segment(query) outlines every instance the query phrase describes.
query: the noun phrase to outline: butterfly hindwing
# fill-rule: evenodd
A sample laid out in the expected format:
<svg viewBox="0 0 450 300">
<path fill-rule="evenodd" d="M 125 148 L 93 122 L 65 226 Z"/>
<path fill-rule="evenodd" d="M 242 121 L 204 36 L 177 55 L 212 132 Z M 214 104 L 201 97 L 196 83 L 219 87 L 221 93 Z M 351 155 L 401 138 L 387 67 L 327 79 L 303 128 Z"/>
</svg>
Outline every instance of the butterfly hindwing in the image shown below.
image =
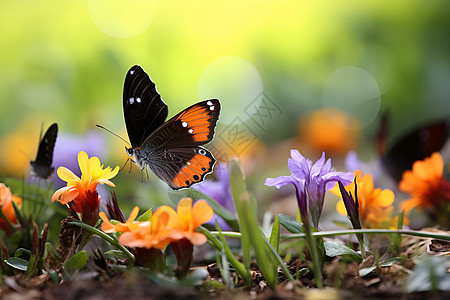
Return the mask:
<svg viewBox="0 0 450 300">
<path fill-rule="evenodd" d="M 215 160 L 211 153 L 207 150 L 199 146 L 194 146 L 196 147 L 167 149 L 156 153 L 151 158 L 150 168 L 156 175 L 167 183 L 172 189 L 177 190 L 181 188 L 186 188 L 203 180 L 206 175 L 212 172 Z"/>
<path fill-rule="evenodd" d="M 54 148 L 57 136 L 58 128 L 57 123 L 53 123 L 48 129 L 39 144 L 38 152 L 37 153 L 36 160 L 30 162 L 32 168 L 35 175 L 41 178 L 46 179 L 50 177 L 54 170 L 52 166 Z"/>
<path fill-rule="evenodd" d="M 168 113 L 167 105 L 164 103 L 156 89 L 156 87 L 147 74 L 140 66 L 134 65 L 128 72 L 125 79 L 123 97 L 123 107 L 126 126 L 130 142 L 133 148 L 140 146 L 145 139 L 160 126 L 163 124 L 167 117 Z"/>
</svg>

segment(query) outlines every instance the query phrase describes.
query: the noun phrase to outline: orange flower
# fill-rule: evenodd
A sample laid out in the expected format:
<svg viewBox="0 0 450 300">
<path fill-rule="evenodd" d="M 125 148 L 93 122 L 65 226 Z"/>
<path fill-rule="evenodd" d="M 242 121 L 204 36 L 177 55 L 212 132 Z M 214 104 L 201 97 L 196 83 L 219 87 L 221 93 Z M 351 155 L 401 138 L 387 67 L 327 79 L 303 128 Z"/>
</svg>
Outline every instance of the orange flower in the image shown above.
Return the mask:
<svg viewBox="0 0 450 300">
<path fill-rule="evenodd" d="M 359 135 L 360 125 L 358 119 L 338 109 L 334 108 L 328 107 L 313 112 L 300 120 L 298 124 L 299 133 L 304 142 L 321 152 L 341 154 L 347 153 L 349 150 L 354 149 Z"/>
<path fill-rule="evenodd" d="M 172 240 L 179 240 L 184 238 L 190 241 L 194 245 L 199 245 L 203 244 L 208 240 L 204 234 L 195 231 L 197 227 L 211 219 L 213 215 L 213 210 L 205 200 L 199 200 L 192 207 L 192 199 L 188 197 L 181 199 L 177 207 L 177 211 L 168 206 L 162 206 L 152 215 L 152 220 L 157 219 L 166 213 L 169 217 L 168 226 L 173 234 L 177 235 L 177 237 L 172 237 Z"/>
<path fill-rule="evenodd" d="M 139 212 L 139 208 L 135 207 L 132 211 L 129 217 L 125 223 L 118 222 L 113 224 L 107 219 L 105 213 L 101 212 L 99 214 L 103 221 L 101 228 L 105 233 L 120 232 L 119 243 L 124 246 L 150 249 L 151 248 L 164 249 L 171 241 L 170 237 L 175 235 L 170 232 L 169 228 L 167 228 L 168 219 L 168 215 L 163 215 L 158 219 L 154 219 L 151 221 L 137 221 L 135 220 Z"/>
<path fill-rule="evenodd" d="M 17 222 L 15 213 L 12 202 L 14 201 L 20 209 L 22 206 L 22 198 L 12 194 L 9 188 L 2 183 L 0 183 L 0 208 L 4 215 L 9 221 L 12 224 L 16 224 Z M 0 215 L 0 226 L 9 236 L 12 232 L 12 228 L 9 225 L 7 221 Z"/>
<path fill-rule="evenodd" d="M 442 157 L 437 151 L 430 156 L 422 161 L 416 161 L 413 165 L 412 170 L 405 171 L 399 184 L 399 189 L 404 192 L 409 194 L 413 197 L 401 204 L 401 209 L 404 209 L 407 213 L 415 207 L 419 207 L 436 209 L 438 211 L 440 205 L 448 205 L 450 198 L 450 184 L 443 176 L 443 169 L 444 165 Z"/>
<path fill-rule="evenodd" d="M 137 207 L 134 207 L 129 217 L 125 223 L 117 222 L 113 224 L 108 220 L 105 213 L 100 211 L 99 215 L 103 222 L 101 225 L 101 229 L 106 233 L 119 232 L 126 232 L 131 231 L 134 227 L 139 226 L 140 222 L 135 220 L 139 212 L 139 207 L 135 206 Z"/>
<path fill-rule="evenodd" d="M 106 215 L 100 211 L 100 216 L 103 221 L 101 229 L 105 232 L 123 232 L 119 237 L 119 243 L 124 246 L 142 248 L 152 248 L 163 249 L 170 243 L 184 239 L 188 240 L 194 245 L 200 245 L 206 242 L 207 238 L 201 233 L 195 231 L 197 227 L 211 219 L 213 215 L 213 210 L 205 200 L 200 200 L 192 206 L 192 198 L 183 198 L 179 203 L 176 211 L 172 208 L 165 205 L 160 207 L 152 216 L 149 221 L 140 222 L 135 220 L 139 210 L 136 206 L 126 222 L 113 224 L 107 220 Z"/>
<path fill-rule="evenodd" d="M 78 160 L 80 168 L 82 174 L 80 178 L 67 168 L 63 167 L 59 167 L 57 173 L 60 178 L 67 182 L 67 186 L 59 189 L 54 194 L 52 198 L 53 203 L 56 199 L 63 204 L 69 205 L 73 209 L 79 214 L 82 221 L 90 225 L 94 225 L 98 218 L 98 210 L 100 202 L 100 197 L 96 190 L 98 183 L 105 184 L 114 187 L 116 186 L 109 180 L 118 174 L 119 169 L 118 165 L 113 171 L 110 167 L 104 169 L 97 157 L 93 157 L 89 158 L 87 154 L 82 150 L 78 155 Z"/>
<path fill-rule="evenodd" d="M 396 219 L 392 217 L 394 209 L 393 204 L 395 196 L 393 192 L 388 189 L 382 190 L 379 188 L 374 188 L 373 179 L 371 175 L 369 174 L 362 176 L 361 171 L 357 170 L 353 173 L 355 173 L 357 185 L 357 195 L 359 203 L 359 213 L 362 225 L 366 228 L 379 228 L 385 226 L 396 227 Z M 342 200 L 340 200 L 337 204 L 336 208 L 339 214 L 343 215 L 347 215 L 346 209 Z M 351 185 L 346 186 L 346 190 L 354 194 L 354 183 L 349 184 Z M 341 197 L 338 186 L 337 186 L 331 191 Z"/>
</svg>

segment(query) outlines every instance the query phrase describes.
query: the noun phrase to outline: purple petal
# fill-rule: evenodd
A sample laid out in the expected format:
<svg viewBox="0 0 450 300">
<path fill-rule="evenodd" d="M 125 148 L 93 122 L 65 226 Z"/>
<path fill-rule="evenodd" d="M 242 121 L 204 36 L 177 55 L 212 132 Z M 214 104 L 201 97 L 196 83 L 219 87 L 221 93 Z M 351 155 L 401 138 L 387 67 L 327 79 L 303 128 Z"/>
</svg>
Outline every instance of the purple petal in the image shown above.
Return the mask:
<svg viewBox="0 0 450 300">
<path fill-rule="evenodd" d="M 335 186 L 336 182 L 340 180 L 344 185 L 345 186 L 349 184 L 353 181 L 354 176 L 354 172 L 329 172 L 329 173 L 322 176 L 322 178 L 326 184 L 325 189 L 325 190 L 329 190 L 333 188 Z"/>
<path fill-rule="evenodd" d="M 292 148 L 291 153 L 292 159 L 291 157 L 288 161 L 288 168 L 289 168 L 291 172 L 297 180 L 305 180 L 310 177 L 309 176 L 311 167 L 311 163 L 302 156 L 298 150 L 293 149 Z"/>
<path fill-rule="evenodd" d="M 291 158 L 295 160 L 296 161 L 300 162 L 305 159 L 297 149 L 291 149 L 290 152 Z"/>
<path fill-rule="evenodd" d="M 290 176 L 279 176 L 281 177 L 271 178 L 267 178 L 264 184 L 267 186 L 274 186 L 278 189 L 283 186 L 287 185 L 288 184 L 294 184 L 294 181 L 292 177 Z"/>
<path fill-rule="evenodd" d="M 325 160 L 325 153 L 323 152 L 321 157 L 318 161 L 317 159 L 316 163 L 312 166 L 311 171 L 311 178 L 313 178 L 319 176 L 323 167 Z"/>
<path fill-rule="evenodd" d="M 361 163 L 356 152 L 354 151 L 349 151 L 345 159 L 345 166 L 347 170 L 354 171 L 358 169 L 361 169 Z"/>
</svg>

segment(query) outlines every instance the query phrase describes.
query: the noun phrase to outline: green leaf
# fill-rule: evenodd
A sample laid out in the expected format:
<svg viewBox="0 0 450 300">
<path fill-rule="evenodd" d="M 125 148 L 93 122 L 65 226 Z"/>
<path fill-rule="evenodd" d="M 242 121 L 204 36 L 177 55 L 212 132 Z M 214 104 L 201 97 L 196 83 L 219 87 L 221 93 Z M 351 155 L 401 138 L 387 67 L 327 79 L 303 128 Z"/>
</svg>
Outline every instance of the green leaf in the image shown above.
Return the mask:
<svg viewBox="0 0 450 300">
<path fill-rule="evenodd" d="M 68 222 L 68 224 L 71 224 L 76 225 L 91 232 L 92 233 L 97 235 L 106 241 L 115 246 L 124 252 L 128 257 L 130 259 L 134 262 L 135 258 L 134 255 L 127 249 L 123 246 L 118 243 L 117 239 L 115 239 L 109 235 L 100 230 L 89 225 L 81 222 Z"/>
<path fill-rule="evenodd" d="M 270 243 L 274 249 L 278 252 L 279 250 L 280 232 L 280 225 L 279 220 L 279 216 L 278 214 L 275 218 L 271 233 L 270 239 Z"/>
<path fill-rule="evenodd" d="M 119 250 L 109 250 L 104 253 L 105 256 L 111 256 L 115 258 L 116 259 L 125 259 L 129 258 L 123 251 Z"/>
<path fill-rule="evenodd" d="M 224 219 L 226 223 L 230 226 L 231 229 L 235 231 L 239 230 L 239 225 L 235 215 L 225 208 L 215 200 L 200 192 L 192 189 L 189 189 L 190 196 L 193 198 L 198 199 L 203 199 L 207 201 L 209 205 L 213 208 L 214 212 L 223 219 Z"/>
<path fill-rule="evenodd" d="M 60 284 L 61 279 L 58 274 L 55 270 L 49 270 L 48 273 L 50 278 L 53 282 L 58 284 L 59 282 Z"/>
<path fill-rule="evenodd" d="M 359 270 L 359 274 L 362 278 L 363 277 L 367 275 L 371 272 L 376 269 L 376 266 L 372 266 L 370 267 L 362 268 Z"/>
<path fill-rule="evenodd" d="M 74 255 L 65 263 L 64 267 L 64 271 L 69 274 L 73 274 L 76 271 L 78 271 L 84 268 L 87 262 L 87 254 L 85 250 L 79 252 Z"/>
<path fill-rule="evenodd" d="M 379 263 L 378 266 L 379 267 L 387 267 L 392 265 L 397 262 L 404 261 L 405 259 L 401 257 L 393 257 Z"/>
<path fill-rule="evenodd" d="M 216 250 L 221 251 L 222 251 L 222 245 L 220 242 L 209 230 L 202 226 L 199 226 L 198 229 L 201 232 L 208 238 L 208 243 L 212 245 Z"/>
<path fill-rule="evenodd" d="M 26 271 L 28 266 L 28 261 L 25 260 L 20 258 L 15 257 L 11 257 L 5 260 L 5 262 L 10 266 L 14 268 L 22 271 Z"/>
<path fill-rule="evenodd" d="M 425 256 L 426 257 L 421 257 L 419 262 L 414 269 L 412 274 L 407 278 L 405 287 L 408 293 L 415 292 L 420 292 L 433 290 L 434 291 L 440 290 L 443 291 L 450 291 L 450 275 L 447 271 L 448 268 L 450 268 L 450 261 L 449 257 Z"/>
<path fill-rule="evenodd" d="M 14 257 L 20 258 L 21 257 L 26 256 L 28 259 L 31 255 L 31 251 L 27 249 L 23 248 L 19 248 L 19 250 L 18 248 L 14 254 Z"/>
<path fill-rule="evenodd" d="M 57 251 L 54 245 L 49 242 L 46 242 L 45 245 L 45 250 L 49 253 L 55 258 L 58 260 L 62 257 L 60 255 Z M 44 257 L 46 256 L 45 254 Z"/>
<path fill-rule="evenodd" d="M 140 216 L 137 219 L 137 221 L 143 222 L 148 221 L 151 219 L 153 209 L 150 209 L 148 210 Z"/>
<path fill-rule="evenodd" d="M 251 286 L 251 280 L 250 269 L 248 268 L 243 264 L 236 259 L 231 251 L 222 233 L 220 226 L 216 219 L 216 225 L 219 232 L 219 237 L 222 242 L 223 248 L 226 254 L 228 261 L 233 267 L 236 271 L 236 273 L 240 275 L 243 279 L 245 283 L 247 286 Z"/>
<path fill-rule="evenodd" d="M 222 276 L 223 281 L 228 288 L 231 289 L 234 287 L 233 284 L 230 272 L 230 268 L 229 267 L 230 265 L 227 259 L 226 251 L 223 248 L 222 251 L 218 252 L 220 253 L 220 259 L 222 263 L 222 266 L 218 265 L 220 267 L 221 278 Z"/>
<path fill-rule="evenodd" d="M 278 215 L 280 224 L 287 230 L 291 233 L 297 234 L 295 233 L 303 233 L 302 225 L 303 224 L 297 221 L 293 218 L 287 215 L 281 214 Z"/>
<path fill-rule="evenodd" d="M 242 235 L 241 240 L 243 260 L 246 269 L 250 270 L 251 251 L 250 228 L 247 224 L 246 220 L 247 214 L 246 210 L 250 209 L 248 203 L 249 205 L 249 197 L 240 163 L 234 158 L 229 165 L 229 171 L 230 185 L 232 193 L 237 214 L 238 214 L 240 231 Z"/>
<path fill-rule="evenodd" d="M 350 259 L 359 263 L 362 261 L 362 257 L 356 252 L 352 249 L 340 243 L 333 241 L 325 241 L 324 244 L 326 256 L 333 257 L 341 255 L 349 257 Z"/>
</svg>

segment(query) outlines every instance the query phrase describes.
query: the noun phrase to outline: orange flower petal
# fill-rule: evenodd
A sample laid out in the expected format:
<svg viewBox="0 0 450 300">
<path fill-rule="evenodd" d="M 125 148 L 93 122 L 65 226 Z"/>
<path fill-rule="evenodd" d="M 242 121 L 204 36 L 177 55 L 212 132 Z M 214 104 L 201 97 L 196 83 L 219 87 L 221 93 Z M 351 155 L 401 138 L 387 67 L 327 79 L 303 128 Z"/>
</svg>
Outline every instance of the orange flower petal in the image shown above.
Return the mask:
<svg viewBox="0 0 450 300">
<path fill-rule="evenodd" d="M 181 199 L 177 207 L 177 214 L 179 222 L 183 229 L 189 231 L 193 231 L 192 226 L 192 198 L 187 197 L 182 199 Z"/>
<path fill-rule="evenodd" d="M 59 189 L 53 194 L 52 198 L 52 202 L 53 202 L 59 199 L 60 196 L 70 188 L 68 187 L 63 187 Z"/>
<path fill-rule="evenodd" d="M 106 233 L 111 233 L 116 231 L 115 228 L 116 226 L 111 223 L 107 218 L 105 213 L 104 212 L 100 212 L 99 215 L 103 222 L 102 221 L 101 227 L 102 231 L 103 231 Z"/>
<path fill-rule="evenodd" d="M 192 209 L 192 216 L 193 228 L 194 230 L 199 226 L 209 221 L 213 216 L 214 212 L 210 205 L 204 200 L 198 200 L 194 205 Z"/>
<path fill-rule="evenodd" d="M 139 213 L 139 207 L 137 206 L 135 206 L 131 212 L 129 217 L 126 222 L 128 223 L 134 221 L 138 215 Z"/>
<path fill-rule="evenodd" d="M 204 244 L 207 242 L 207 238 L 204 234 L 197 232 L 191 232 L 185 236 L 191 243 L 192 245 L 197 246 Z"/>
<path fill-rule="evenodd" d="M 420 205 L 421 203 L 421 199 L 417 198 L 412 198 L 410 199 L 405 201 L 401 203 L 400 208 L 400 209 L 405 211 L 405 214 L 407 214 L 415 207 Z"/>
<path fill-rule="evenodd" d="M 79 191 L 77 188 L 73 187 L 69 187 L 67 190 L 60 194 L 59 198 L 58 199 L 59 202 L 64 205 L 67 204 L 73 200 L 79 195 Z M 56 195 L 56 192 L 55 193 Z"/>
<path fill-rule="evenodd" d="M 385 189 L 381 191 L 381 192 L 378 196 L 377 202 L 380 207 L 387 207 L 392 205 L 394 201 L 395 197 L 394 192 L 388 189 Z"/>
</svg>

